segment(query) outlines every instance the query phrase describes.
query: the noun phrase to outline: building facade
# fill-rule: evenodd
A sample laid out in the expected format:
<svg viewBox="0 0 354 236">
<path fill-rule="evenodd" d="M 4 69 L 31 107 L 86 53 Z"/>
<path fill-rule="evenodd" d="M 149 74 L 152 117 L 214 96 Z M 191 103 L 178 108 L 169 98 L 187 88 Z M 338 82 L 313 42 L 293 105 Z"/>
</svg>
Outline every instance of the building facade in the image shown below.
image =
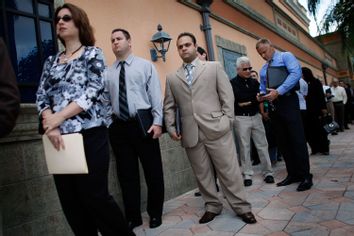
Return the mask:
<svg viewBox="0 0 354 236">
<path fill-rule="evenodd" d="M 52 19 L 55 7 L 66 2 L 76 4 L 86 11 L 95 30 L 97 45 L 103 49 L 108 66 L 116 59 L 111 51 L 110 35 L 113 28 L 125 28 L 131 33 L 134 54 L 150 60 L 151 39 L 157 31 L 157 25 L 161 24 L 163 28 L 171 37 L 172 41 L 164 62 L 160 59 L 154 62 L 160 77 L 162 87 L 164 87 L 166 74 L 176 70 L 182 64 L 175 46 L 177 36 L 182 32 L 191 32 L 195 35 L 200 46 L 208 49 L 210 55 L 223 64 L 230 78 L 235 77 L 235 61 L 240 56 L 248 56 L 256 70 L 260 69 L 264 62 L 255 49 L 256 41 L 262 37 L 269 38 L 279 51 L 292 51 L 302 64 L 312 69 L 317 78 L 326 78 L 328 83 L 338 75 L 337 63 L 331 52 L 327 50 L 317 40 L 312 38 L 308 32 L 309 21 L 304 8 L 295 0 L 115 0 L 0 0 L 0 36 L 4 38 L 9 50 L 22 96 L 21 113 L 14 131 L 7 137 L 0 140 L 0 220 L 0 236 L 2 230 L 4 235 L 70 235 L 70 231 L 62 213 L 52 178 L 48 173 L 44 161 L 41 137 L 37 134 L 38 120 L 34 103 L 36 91 L 43 63 L 47 56 L 57 52 L 61 48 L 57 41 Z M 184 151 L 179 144 L 172 141 L 166 135 L 161 138 L 161 145 L 166 184 L 166 200 L 172 198 L 196 187 L 193 175 Z M 115 198 L 120 202 L 120 192 L 112 163 L 110 174 L 110 187 Z"/>
<path fill-rule="evenodd" d="M 335 32 L 322 35 L 316 37 L 324 46 L 327 50 L 332 52 L 336 59 L 338 64 L 338 68 L 337 77 L 341 80 L 352 85 L 354 85 L 354 55 L 353 55 L 347 50 L 343 44 L 342 36 L 341 36 L 340 32 Z"/>
</svg>

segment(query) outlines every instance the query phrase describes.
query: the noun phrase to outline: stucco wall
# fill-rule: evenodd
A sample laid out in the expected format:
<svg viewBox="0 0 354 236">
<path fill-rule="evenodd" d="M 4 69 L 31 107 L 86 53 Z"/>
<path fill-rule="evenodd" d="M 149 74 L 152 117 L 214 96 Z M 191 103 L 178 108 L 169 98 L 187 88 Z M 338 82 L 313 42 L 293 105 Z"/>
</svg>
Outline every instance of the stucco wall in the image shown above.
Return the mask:
<svg viewBox="0 0 354 236">
<path fill-rule="evenodd" d="M 104 0 L 97 4 L 97 1 L 81 0 L 70 0 L 69 2 L 76 4 L 86 11 L 95 30 L 95 34 L 97 41 L 96 45 L 103 49 L 108 65 L 110 65 L 114 62 L 115 58 L 114 54 L 112 53 L 110 39 L 112 29 L 117 28 L 123 28 L 129 31 L 132 37 L 132 48 L 135 55 L 151 60 L 150 53 L 150 48 L 154 47 L 150 41 L 152 37 L 157 31 L 157 25 L 161 24 L 164 31 L 170 35 L 172 39 L 169 50 L 166 56 L 166 63 L 159 59 L 154 64 L 159 74 L 163 92 L 164 90 L 166 74 L 174 72 L 182 63 L 180 58 L 176 49 L 176 40 L 178 35 L 182 32 L 192 32 L 196 37 L 201 46 L 205 46 L 204 34 L 199 27 L 202 22 L 200 14 L 191 8 L 185 6 L 185 5 L 173 0 L 151 0 L 147 1 L 139 0 Z"/>
</svg>

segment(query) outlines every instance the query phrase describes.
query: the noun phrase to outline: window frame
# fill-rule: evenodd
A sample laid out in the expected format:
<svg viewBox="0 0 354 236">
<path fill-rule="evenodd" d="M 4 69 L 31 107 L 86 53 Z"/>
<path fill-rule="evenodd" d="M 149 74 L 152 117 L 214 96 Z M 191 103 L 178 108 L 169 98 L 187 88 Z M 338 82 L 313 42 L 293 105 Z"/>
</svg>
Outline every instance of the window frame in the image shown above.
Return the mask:
<svg viewBox="0 0 354 236">
<path fill-rule="evenodd" d="M 17 55 L 14 55 L 13 48 L 14 42 L 10 42 L 10 30 L 8 16 L 11 14 L 16 16 L 27 17 L 34 20 L 34 27 L 36 39 L 36 45 L 38 49 L 38 54 L 39 66 L 38 70 L 41 70 L 46 59 L 42 42 L 42 35 L 41 22 L 46 22 L 50 23 L 53 42 L 54 52 L 58 52 L 58 46 L 57 37 L 55 31 L 55 26 L 53 21 L 54 9 L 54 0 L 31 0 L 33 8 L 33 13 L 30 13 L 15 9 L 10 8 L 6 6 L 6 1 L 2 0 L 0 3 L 0 18 L 2 22 L 0 26 L 0 35 L 4 40 L 8 48 L 10 56 L 17 77 L 18 70 L 18 66 L 19 62 L 17 59 Z M 40 78 L 34 78 L 32 81 L 24 83 L 18 82 L 18 86 L 20 89 L 37 88 L 38 84 Z M 40 16 L 38 10 L 38 4 L 44 4 L 49 6 L 49 17 Z M 32 99 L 30 99 L 23 101 L 24 97 L 20 102 L 29 103 L 33 103 Z"/>
</svg>

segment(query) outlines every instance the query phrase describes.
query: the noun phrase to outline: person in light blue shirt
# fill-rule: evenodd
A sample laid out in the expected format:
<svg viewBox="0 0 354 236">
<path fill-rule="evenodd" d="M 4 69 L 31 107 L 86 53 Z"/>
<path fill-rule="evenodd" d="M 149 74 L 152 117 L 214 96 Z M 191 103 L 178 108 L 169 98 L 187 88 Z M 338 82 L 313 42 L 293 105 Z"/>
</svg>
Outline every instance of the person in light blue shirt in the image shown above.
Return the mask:
<svg viewBox="0 0 354 236">
<path fill-rule="evenodd" d="M 287 93 L 296 87 L 302 75 L 301 67 L 298 61 L 291 52 L 282 52 L 275 50 L 272 56 L 267 62 L 267 63 L 263 65 L 260 71 L 260 80 L 261 82 L 260 87 L 260 91 L 266 93 L 266 79 L 267 69 L 269 65 L 276 67 L 285 66 L 287 69 L 289 74 L 286 80 L 277 88 L 273 92 L 273 89 L 269 89 L 272 93 L 276 93 L 279 95 L 283 95 Z"/>
<path fill-rule="evenodd" d="M 272 127 L 275 133 L 277 143 L 278 147 L 284 158 L 288 175 L 285 179 L 278 183 L 277 186 L 285 186 L 296 182 L 300 182 L 297 191 L 304 191 L 309 189 L 313 186 L 312 179 L 312 174 L 310 174 L 309 156 L 302 122 L 300 113 L 298 96 L 295 91 L 298 89 L 298 82 L 302 75 L 300 64 L 293 54 L 289 52 L 281 52 L 276 50 L 268 39 L 260 39 L 256 45 L 256 49 L 259 54 L 266 62 L 260 72 L 260 95 L 258 97 L 259 101 L 269 101 L 273 105 L 269 115 L 272 120 Z M 286 78 L 278 87 L 268 88 L 267 84 L 267 80 L 272 81 L 276 80 L 275 75 L 268 72 L 269 66 L 274 67 L 285 67 L 288 75 Z"/>
<path fill-rule="evenodd" d="M 106 72 L 106 86 L 111 98 L 113 113 L 113 122 L 109 129 L 110 142 L 114 153 L 116 157 L 117 173 L 122 193 L 126 217 L 128 221 L 128 225 L 131 230 L 143 223 L 140 204 L 141 204 L 140 178 L 139 161 L 142 165 L 147 187 L 147 212 L 150 217 L 149 228 L 156 228 L 162 224 L 162 216 L 164 197 L 164 185 L 162 164 L 160 148 L 158 139 L 161 135 L 163 118 L 162 117 L 162 95 L 160 83 L 157 72 L 153 64 L 149 61 L 132 54 L 132 42 L 130 34 L 127 30 L 118 28 L 113 30 L 111 34 L 111 44 L 112 50 L 116 57 L 116 61 L 113 64 Z M 136 117 L 137 111 L 141 109 L 147 110 L 151 114 L 152 122 L 147 132 L 148 136 L 142 135 L 142 130 Z"/>
</svg>

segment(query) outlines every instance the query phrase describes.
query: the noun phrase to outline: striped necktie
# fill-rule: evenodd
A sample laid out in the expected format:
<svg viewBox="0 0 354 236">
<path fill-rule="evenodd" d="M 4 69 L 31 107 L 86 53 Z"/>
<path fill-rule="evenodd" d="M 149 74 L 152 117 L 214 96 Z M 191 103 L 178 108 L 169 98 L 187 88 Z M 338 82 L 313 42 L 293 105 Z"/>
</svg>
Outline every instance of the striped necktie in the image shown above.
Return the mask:
<svg viewBox="0 0 354 236">
<path fill-rule="evenodd" d="M 127 99 L 126 85 L 125 78 L 125 69 L 124 67 L 125 61 L 121 61 L 120 64 L 121 70 L 120 68 L 119 83 L 119 118 L 125 121 L 129 119 L 129 111 Z"/>
<path fill-rule="evenodd" d="M 185 67 L 187 73 L 186 74 L 186 79 L 189 86 L 191 87 L 193 79 L 193 74 L 192 76 L 193 69 L 193 65 L 191 64 L 187 64 Z"/>
</svg>

